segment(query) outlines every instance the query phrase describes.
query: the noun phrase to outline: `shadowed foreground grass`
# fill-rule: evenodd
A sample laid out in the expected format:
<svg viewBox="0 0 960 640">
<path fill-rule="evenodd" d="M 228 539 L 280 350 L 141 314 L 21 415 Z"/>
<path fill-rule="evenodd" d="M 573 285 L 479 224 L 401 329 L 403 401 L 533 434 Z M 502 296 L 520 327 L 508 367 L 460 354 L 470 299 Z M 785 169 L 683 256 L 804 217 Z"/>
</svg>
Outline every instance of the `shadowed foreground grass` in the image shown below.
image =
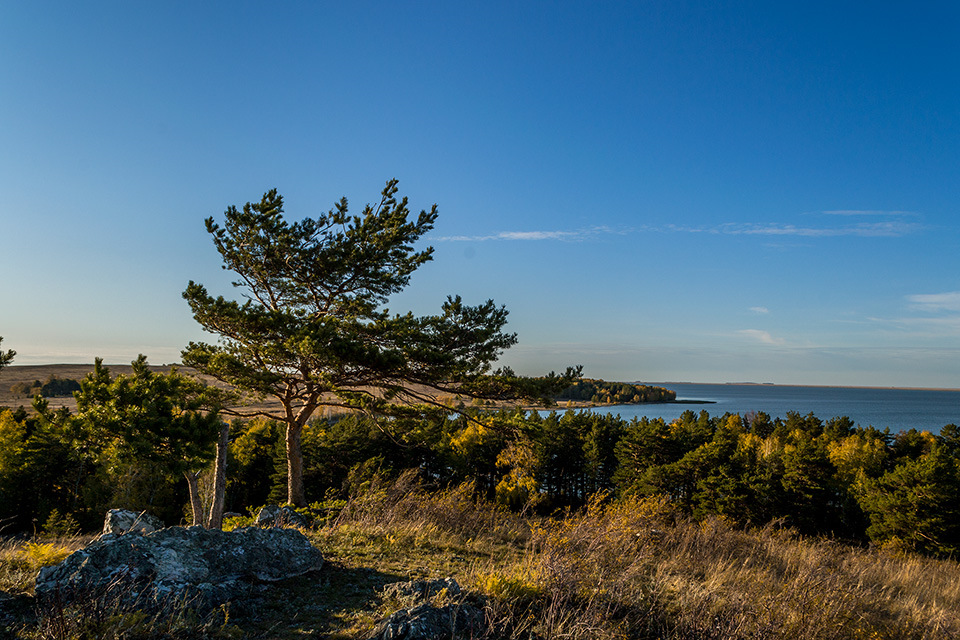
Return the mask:
<svg viewBox="0 0 960 640">
<path fill-rule="evenodd" d="M 367 494 L 349 503 L 336 520 L 308 534 L 329 560 L 320 574 L 281 583 L 256 602 L 235 603 L 203 618 L 182 611 L 175 619 L 160 620 L 123 610 L 98 614 L 103 623 L 98 628 L 83 628 L 76 611 L 41 611 L 38 618 L 9 631 L 28 638 L 241 638 L 365 637 L 398 603 L 381 601 L 379 590 L 386 583 L 423 577 L 454 576 L 464 588 L 481 595 L 497 638 L 760 639 L 943 639 L 960 637 L 960 566 L 956 561 L 897 555 L 847 546 L 836 541 L 805 539 L 775 526 L 749 531 L 739 530 L 718 519 L 696 522 L 676 517 L 665 500 L 638 499 L 615 502 L 594 501 L 585 511 L 550 520 L 525 518 L 473 501 L 471 487 L 428 493 L 407 476 L 391 484 L 374 486 Z M 9 543 L 0 548 L 0 589 L 30 591 L 31 585 L 22 568 L 27 547 Z"/>
</svg>

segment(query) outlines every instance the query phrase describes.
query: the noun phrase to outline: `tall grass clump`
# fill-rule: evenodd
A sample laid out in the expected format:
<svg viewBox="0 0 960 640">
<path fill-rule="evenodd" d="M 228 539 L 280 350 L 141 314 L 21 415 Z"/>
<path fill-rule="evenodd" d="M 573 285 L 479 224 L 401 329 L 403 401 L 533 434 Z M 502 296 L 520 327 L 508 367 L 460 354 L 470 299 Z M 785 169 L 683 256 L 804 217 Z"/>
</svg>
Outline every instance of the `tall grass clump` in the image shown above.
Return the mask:
<svg viewBox="0 0 960 640">
<path fill-rule="evenodd" d="M 664 535 L 664 528 L 672 525 L 674 513 L 663 498 L 635 498 L 608 503 L 602 494 L 592 499 L 584 510 L 555 519 L 544 519 L 534 524 L 526 551 L 518 563 L 506 570 L 495 567 L 480 570 L 475 578 L 476 586 L 494 598 L 491 607 L 500 627 L 509 629 L 511 637 L 576 638 L 636 638 L 655 603 L 651 588 L 654 565 L 650 560 L 652 550 Z"/>
<path fill-rule="evenodd" d="M 202 614 L 185 602 L 176 602 L 161 606 L 146 606 L 134 596 L 121 590 L 108 588 L 99 593 L 76 599 L 69 603 L 54 598 L 42 603 L 37 609 L 38 617 L 36 625 L 23 630 L 19 636 L 31 640 L 182 640 L 206 638 L 231 640 L 244 637 L 243 630 L 230 622 L 229 605 L 224 605 Z"/>
<path fill-rule="evenodd" d="M 32 593 L 37 573 L 43 567 L 57 564 L 75 551 L 83 547 L 90 541 L 90 537 L 72 535 L 67 537 L 30 540 L 8 539 L 0 542 L 0 591 L 23 593 Z"/>
<path fill-rule="evenodd" d="M 437 491 L 429 491 L 419 480 L 416 470 L 409 470 L 393 481 L 376 477 L 367 490 L 347 502 L 339 517 L 332 522 L 333 527 L 352 525 L 374 530 L 413 535 L 428 533 L 443 536 L 452 536 L 462 539 L 485 539 L 502 542 L 518 542 L 527 539 L 530 529 L 527 521 L 505 509 L 477 499 L 474 484 L 469 482 Z"/>
</svg>

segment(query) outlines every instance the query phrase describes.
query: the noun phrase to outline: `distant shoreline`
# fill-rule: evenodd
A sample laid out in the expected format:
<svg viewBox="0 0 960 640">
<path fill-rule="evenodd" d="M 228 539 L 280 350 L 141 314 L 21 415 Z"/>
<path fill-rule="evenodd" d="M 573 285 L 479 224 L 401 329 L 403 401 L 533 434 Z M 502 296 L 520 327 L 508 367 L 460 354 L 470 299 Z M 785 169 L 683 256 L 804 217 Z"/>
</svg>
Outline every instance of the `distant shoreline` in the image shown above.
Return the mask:
<svg viewBox="0 0 960 640">
<path fill-rule="evenodd" d="M 899 385 L 886 386 L 878 385 L 824 384 L 805 384 L 743 381 L 737 382 L 711 382 L 675 381 L 658 382 L 631 381 L 630 384 L 660 386 L 669 388 L 670 385 L 737 386 L 788 387 L 813 388 L 883 389 L 896 390 L 941 391 L 960 392 L 960 387 L 903 386 Z M 14 370 L 39 369 L 65 367 L 86 367 L 92 372 L 94 362 L 86 363 L 21 364 L 15 361 L 5 367 L 3 371 L 10 372 Z M 169 364 L 151 365 L 151 369 L 160 369 L 167 370 L 173 366 L 189 372 L 190 368 L 177 363 Z M 104 363 L 104 366 L 111 368 L 130 368 L 130 363 Z M 0 385 L 4 379 L 6 374 L 0 372 Z"/>
<path fill-rule="evenodd" d="M 765 382 L 761 383 L 755 382 L 724 382 L 720 383 L 714 382 L 669 381 L 671 382 L 637 382 L 633 384 L 643 384 L 670 387 L 670 385 L 692 385 L 726 387 L 735 386 L 768 387 L 818 388 L 847 389 L 865 389 L 919 391 L 939 391 L 960 392 L 960 388 L 924 387 L 898 386 L 854 385 L 801 384 L 775 383 Z"/>
</svg>

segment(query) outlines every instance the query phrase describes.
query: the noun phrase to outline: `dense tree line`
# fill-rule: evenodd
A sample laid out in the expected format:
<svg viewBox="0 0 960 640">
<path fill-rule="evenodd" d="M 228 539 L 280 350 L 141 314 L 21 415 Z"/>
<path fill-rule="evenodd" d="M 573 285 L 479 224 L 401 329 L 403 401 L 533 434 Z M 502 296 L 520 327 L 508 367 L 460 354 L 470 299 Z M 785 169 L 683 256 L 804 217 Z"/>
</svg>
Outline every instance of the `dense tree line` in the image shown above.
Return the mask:
<svg viewBox="0 0 960 640">
<path fill-rule="evenodd" d="M 60 378 L 52 374 L 44 383 L 37 379 L 31 383 L 22 382 L 11 385 L 10 391 L 14 396 L 31 398 L 38 395 L 46 398 L 57 397 L 69 397 L 75 392 L 81 390 L 81 386 L 78 380 L 67 378 Z"/>
<path fill-rule="evenodd" d="M 676 392 L 662 387 L 583 378 L 576 381 L 561 392 L 555 399 L 560 400 L 586 401 L 595 403 L 618 404 L 633 404 L 647 402 L 668 402 L 676 400 Z"/>
<path fill-rule="evenodd" d="M 215 456 L 221 422 L 215 411 L 202 410 L 208 389 L 198 381 L 174 371 L 163 375 L 151 372 L 143 355 L 133 363 L 132 374 L 113 377 L 99 359 L 76 393 L 77 407 L 75 414 L 64 408 L 53 410 L 40 394 L 34 396 L 32 416 L 23 409 L 0 411 L 0 531 L 25 532 L 66 515 L 84 529 L 97 528 L 106 508 L 119 507 L 150 510 L 168 521 L 179 522 L 184 514 L 183 498 L 189 499 L 193 524 L 202 522 L 197 479 Z M 187 487 L 180 486 L 186 477 Z"/>
<path fill-rule="evenodd" d="M 471 480 L 479 495 L 512 508 L 550 514 L 557 509 L 582 506 L 591 495 L 663 495 L 690 518 L 719 515 L 743 526 L 761 526 L 776 520 L 803 533 L 878 544 L 935 555 L 960 552 L 960 428 L 948 424 L 939 435 L 913 430 L 897 433 L 853 425 L 846 417 L 823 421 L 814 416 L 791 413 L 775 420 L 764 414 L 712 416 L 687 410 L 678 420 L 646 419 L 624 420 L 617 416 L 570 411 L 543 416 L 518 410 L 421 420 L 403 419 L 378 420 L 355 414 L 314 419 L 303 431 L 304 478 L 307 501 L 314 503 L 346 498 L 363 490 L 375 475 L 392 475 L 413 467 L 437 487 Z M 123 442 L 95 445 L 54 422 L 7 410 L 0 415 L 0 519 L 10 531 L 27 530 L 56 513 L 69 515 L 86 528 L 96 528 L 104 509 L 114 506 L 151 509 L 169 521 L 189 521 L 189 497 L 171 461 L 125 457 Z M 225 509 L 243 513 L 268 502 L 284 502 L 287 489 L 283 422 L 267 418 L 231 422 Z"/>
</svg>

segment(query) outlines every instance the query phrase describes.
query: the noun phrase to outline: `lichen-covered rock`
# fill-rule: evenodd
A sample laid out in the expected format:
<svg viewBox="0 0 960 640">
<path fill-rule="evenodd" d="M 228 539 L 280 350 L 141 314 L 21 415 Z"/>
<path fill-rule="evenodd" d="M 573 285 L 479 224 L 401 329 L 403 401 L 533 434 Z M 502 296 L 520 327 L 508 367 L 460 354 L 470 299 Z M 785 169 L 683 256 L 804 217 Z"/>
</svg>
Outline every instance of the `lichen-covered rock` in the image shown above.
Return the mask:
<svg viewBox="0 0 960 640">
<path fill-rule="evenodd" d="M 188 600 L 199 606 L 215 606 L 247 593 L 252 584 L 277 581 L 301 575 L 321 568 L 323 557 L 298 530 L 286 529 L 264 529 L 249 527 L 226 532 L 195 527 L 172 527 L 143 535 L 105 535 L 72 555 L 58 565 L 41 569 L 36 581 L 35 594 L 40 601 L 53 596 L 66 600 L 110 591 L 127 600 L 142 601 L 146 606 Z"/>
<path fill-rule="evenodd" d="M 137 533 L 144 534 L 162 529 L 166 526 L 161 520 L 144 511 L 139 512 L 123 509 L 111 509 L 106 514 L 102 534 L 108 534 L 121 535 L 127 533 Z"/>
<path fill-rule="evenodd" d="M 386 584 L 382 590 L 383 596 L 387 598 L 391 597 L 401 601 L 411 599 L 415 602 L 425 601 L 444 592 L 446 596 L 453 597 L 461 595 L 462 591 L 458 583 L 454 578 L 448 577 L 429 580 L 419 580 Z"/>
<path fill-rule="evenodd" d="M 374 635 L 370 636 L 370 640 L 448 640 L 485 637 L 487 630 L 487 624 L 483 610 L 471 604 L 453 604 L 437 607 L 429 603 L 424 603 L 411 608 L 397 611 L 381 623 Z"/>
<path fill-rule="evenodd" d="M 482 638 L 488 635 L 489 627 L 483 608 L 465 600 L 459 584 L 452 578 L 433 579 L 389 584 L 382 589 L 382 596 L 413 601 L 414 606 L 397 611 L 382 621 L 368 640 L 445 640 Z M 453 599 L 440 607 L 429 600 L 442 595 L 442 600 Z"/>
<path fill-rule="evenodd" d="M 261 508 L 256 517 L 255 521 L 258 527 L 288 527 L 305 528 L 309 527 L 309 522 L 302 516 L 293 509 L 287 506 L 268 505 Z"/>
</svg>

